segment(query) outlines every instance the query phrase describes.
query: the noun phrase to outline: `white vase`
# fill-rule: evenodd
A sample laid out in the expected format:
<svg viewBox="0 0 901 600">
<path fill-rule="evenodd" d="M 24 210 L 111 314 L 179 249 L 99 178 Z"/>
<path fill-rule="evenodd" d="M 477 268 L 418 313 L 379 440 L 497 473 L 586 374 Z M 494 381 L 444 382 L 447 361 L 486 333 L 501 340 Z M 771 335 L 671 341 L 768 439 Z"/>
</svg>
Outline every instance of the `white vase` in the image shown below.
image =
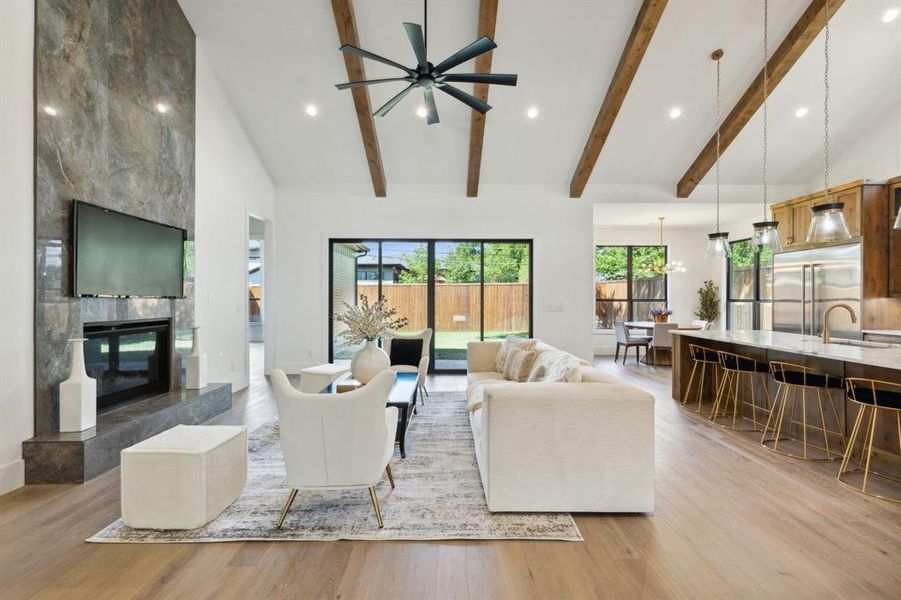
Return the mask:
<svg viewBox="0 0 901 600">
<path fill-rule="evenodd" d="M 390 367 L 390 359 L 386 352 L 377 346 L 374 341 L 368 341 L 364 347 L 356 353 L 352 359 L 351 366 L 351 371 L 352 377 L 361 383 L 365 384 L 372 380 L 375 376 Z"/>
<path fill-rule="evenodd" d="M 191 328 L 192 330 L 192 349 L 190 354 L 186 358 L 186 389 L 203 389 L 207 384 L 207 357 L 201 350 L 201 344 L 199 331 L 199 327 L 195 326 Z"/>
<path fill-rule="evenodd" d="M 86 338 L 69 339 L 71 346 L 71 354 L 70 377 L 60 384 L 60 422 L 59 431 L 64 432 L 82 431 L 96 426 L 96 404 L 96 380 L 86 374 L 83 345 Z"/>
</svg>

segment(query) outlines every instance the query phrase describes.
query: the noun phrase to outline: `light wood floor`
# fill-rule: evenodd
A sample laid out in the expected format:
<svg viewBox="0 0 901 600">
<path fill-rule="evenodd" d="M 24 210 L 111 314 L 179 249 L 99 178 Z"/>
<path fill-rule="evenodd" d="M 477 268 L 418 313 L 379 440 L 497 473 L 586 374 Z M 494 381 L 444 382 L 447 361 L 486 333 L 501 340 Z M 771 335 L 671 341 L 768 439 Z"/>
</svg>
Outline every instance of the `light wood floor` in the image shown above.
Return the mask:
<svg viewBox="0 0 901 600">
<path fill-rule="evenodd" d="M 99 545 L 82 541 L 119 516 L 119 475 L 117 469 L 81 486 L 29 486 L 0 497 L 0 598 L 306 598 L 847 598 L 901 598 L 901 507 L 857 494 L 838 485 L 832 476 L 838 464 L 806 464 L 762 450 L 755 435 L 724 431 L 677 407 L 670 397 L 669 369 L 630 365 L 623 367 L 605 359 L 598 364 L 652 393 L 657 397 L 656 510 L 653 515 L 575 515 L 585 543 L 512 541 L 458 542 L 308 542 L 151 545 Z M 260 425 L 276 415 L 267 380 L 256 374 L 249 389 L 235 395 L 234 408 L 216 422 Z M 431 390 L 457 390 L 465 387 L 462 376 L 430 377 Z"/>
</svg>

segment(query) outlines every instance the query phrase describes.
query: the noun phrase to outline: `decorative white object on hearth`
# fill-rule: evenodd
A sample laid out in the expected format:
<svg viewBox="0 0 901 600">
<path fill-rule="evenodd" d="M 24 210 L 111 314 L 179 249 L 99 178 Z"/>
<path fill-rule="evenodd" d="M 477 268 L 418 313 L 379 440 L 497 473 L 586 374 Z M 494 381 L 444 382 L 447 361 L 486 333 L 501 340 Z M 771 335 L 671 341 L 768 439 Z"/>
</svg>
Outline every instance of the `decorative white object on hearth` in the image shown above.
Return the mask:
<svg viewBox="0 0 901 600">
<path fill-rule="evenodd" d="M 354 355 L 351 362 L 351 373 L 353 378 L 365 384 L 370 381 L 381 372 L 390 368 L 390 359 L 387 353 L 376 345 L 375 341 L 368 341 L 363 348 Z"/>
<path fill-rule="evenodd" d="M 201 345 L 198 325 L 192 328 L 192 349 L 190 354 L 186 356 L 187 361 L 186 366 L 186 389 L 201 389 L 207 386 L 207 357 L 201 350 Z"/>
<path fill-rule="evenodd" d="M 60 384 L 60 432 L 67 432 L 82 431 L 96 426 L 96 380 L 88 376 L 85 368 L 84 347 L 85 338 L 75 338 L 69 340 L 71 347 L 71 354 L 70 377 Z"/>
</svg>

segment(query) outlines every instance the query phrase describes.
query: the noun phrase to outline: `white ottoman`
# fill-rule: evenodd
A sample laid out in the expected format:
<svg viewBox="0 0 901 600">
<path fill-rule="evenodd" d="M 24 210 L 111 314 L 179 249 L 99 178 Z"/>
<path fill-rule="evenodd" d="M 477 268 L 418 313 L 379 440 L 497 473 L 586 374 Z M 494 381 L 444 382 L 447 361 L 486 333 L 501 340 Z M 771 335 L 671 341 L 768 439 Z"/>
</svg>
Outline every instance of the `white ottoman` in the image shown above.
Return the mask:
<svg viewBox="0 0 901 600">
<path fill-rule="evenodd" d="M 349 365 L 325 364 L 307 368 L 301 370 L 301 392 L 306 393 L 318 393 L 350 370 Z"/>
<path fill-rule="evenodd" d="M 123 522 L 130 527 L 154 529 L 192 529 L 200 527 L 214 519 L 240 495 L 246 482 L 247 470 L 247 433 L 243 426 L 195 426 L 179 425 L 121 451 L 121 505 Z"/>
</svg>

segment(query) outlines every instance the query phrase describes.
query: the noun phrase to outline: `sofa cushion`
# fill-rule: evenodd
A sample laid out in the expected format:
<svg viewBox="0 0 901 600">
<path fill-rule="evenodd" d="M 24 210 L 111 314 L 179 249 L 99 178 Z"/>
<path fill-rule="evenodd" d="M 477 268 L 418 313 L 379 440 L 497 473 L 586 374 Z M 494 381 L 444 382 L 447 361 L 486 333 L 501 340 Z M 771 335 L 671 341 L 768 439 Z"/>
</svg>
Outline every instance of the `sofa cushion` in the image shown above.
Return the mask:
<svg viewBox="0 0 901 600">
<path fill-rule="evenodd" d="M 487 380 L 494 381 L 503 381 L 503 374 L 499 372 L 476 372 L 476 373 L 467 373 L 467 381 L 470 385 L 478 382 Z"/>
<path fill-rule="evenodd" d="M 514 348 L 507 355 L 504 367 L 504 379 L 517 382 L 524 382 L 528 379 L 534 362 L 539 354 L 533 350 L 525 350 L 518 348 Z"/>
<path fill-rule="evenodd" d="M 577 383 L 581 381 L 580 365 L 574 355 L 554 349 L 541 352 L 535 362 L 528 378 L 527 382 L 560 382 Z"/>
<path fill-rule="evenodd" d="M 602 383 L 621 384 L 625 382 L 620 378 L 594 367 L 582 366 L 580 370 L 581 372 L 581 381 L 584 383 Z"/>
<path fill-rule="evenodd" d="M 537 340 L 524 338 L 517 336 L 511 335 L 504 339 L 496 356 L 496 370 L 501 373 L 505 373 L 505 366 L 508 353 L 515 348 L 530 351 L 534 350 L 538 342 Z"/>
</svg>

